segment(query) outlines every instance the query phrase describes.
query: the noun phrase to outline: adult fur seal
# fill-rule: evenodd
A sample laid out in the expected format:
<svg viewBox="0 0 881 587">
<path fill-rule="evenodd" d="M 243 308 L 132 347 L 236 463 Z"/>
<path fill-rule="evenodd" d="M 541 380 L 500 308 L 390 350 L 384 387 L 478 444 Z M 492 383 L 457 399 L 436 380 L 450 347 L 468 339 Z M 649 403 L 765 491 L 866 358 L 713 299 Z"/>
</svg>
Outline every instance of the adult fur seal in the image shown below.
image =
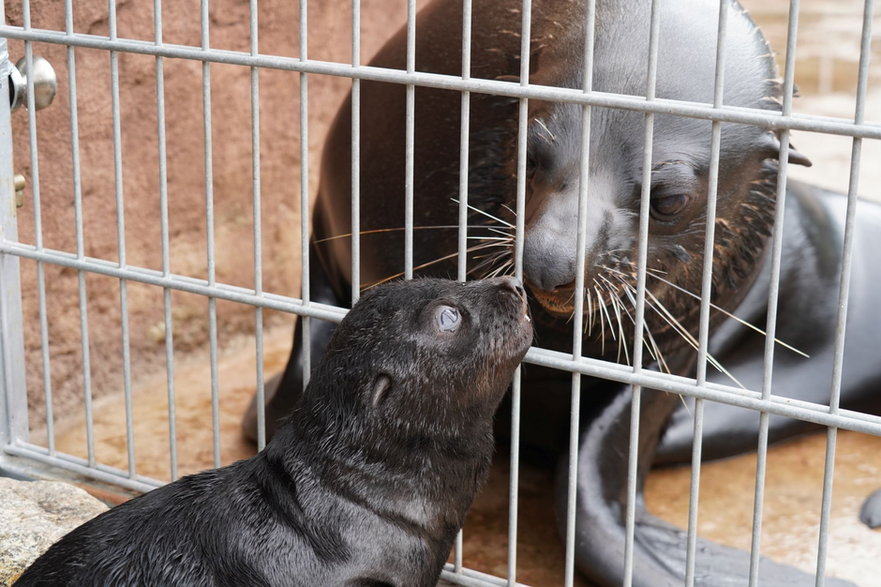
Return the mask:
<svg viewBox="0 0 881 587">
<path fill-rule="evenodd" d="M 574 292 L 577 200 L 582 126 L 579 106 L 532 100 L 529 104 L 524 266 L 540 346 L 569 351 L 574 296 L 585 295 L 584 355 L 623 362 L 632 346 L 637 222 L 646 121 L 641 112 L 592 107 L 585 292 Z M 693 375 L 696 355 L 688 340 L 697 334 L 710 152 L 710 122 L 658 114 L 654 118 L 645 367 L 653 363 L 675 374 Z M 723 124 L 711 302 L 717 307 L 762 324 L 768 267 L 768 244 L 774 222 L 779 142 L 771 130 L 749 125 Z M 626 477 L 631 395 L 626 385 L 584 378 L 583 388 L 578 505 L 577 564 L 590 579 L 605 585 L 620 585 L 624 575 Z M 403 232 L 391 230 L 404 227 L 405 93 L 403 86 L 363 81 L 361 88 L 361 227 L 364 231 L 360 270 L 363 286 L 403 271 Z M 834 271 L 840 262 L 839 233 L 826 228 L 839 224 L 843 200 L 791 182 L 786 204 L 786 272 L 779 337 L 810 354 L 831 346 L 825 329 L 835 312 Z M 516 180 L 517 104 L 502 97 L 472 94 L 468 186 L 473 213 L 471 235 L 487 239 L 474 245 L 474 276 L 508 268 L 513 252 L 498 235 L 510 233 Z M 337 237 L 350 232 L 350 102 L 346 101 L 331 129 L 324 150 L 311 249 L 311 300 L 346 305 L 351 299 L 350 242 Z M 455 225 L 459 178 L 460 95 L 447 90 L 416 88 L 414 214 L 419 227 Z M 657 97 L 709 104 L 713 99 L 718 3 L 708 0 L 662 1 Z M 650 6 L 649 0 L 597 0 L 592 90 L 645 96 Z M 533 0 L 530 83 L 581 89 L 585 1 Z M 732 1 L 729 5 L 723 104 L 779 112 L 781 91 L 771 51 L 750 18 Z M 506 80 L 519 75 L 521 3 L 517 0 L 474 0 L 471 76 Z M 529 365 L 524 371 L 522 430 L 525 446 L 561 447 L 566 436 L 570 374 Z M 684 533 L 648 515 L 639 500 L 634 549 L 634 585 L 681 585 L 685 574 Z M 435 0 L 417 15 L 416 69 L 460 76 L 461 2 Z M 714 358 L 746 382 L 741 366 L 755 377 L 760 345 L 741 347 L 744 329 L 717 310 L 711 318 Z M 679 397 L 643 390 L 639 442 L 639 487 L 650 467 L 669 416 L 680 404 Z M 749 565 L 745 553 L 702 542 L 697 561 L 697 584 L 745 584 Z M 453 261 L 441 261 L 456 251 L 455 230 L 427 228 L 414 236 L 414 264 L 428 274 L 453 275 Z M 820 396 L 828 387 L 802 368 L 823 366 L 778 348 L 773 380 L 785 392 L 804 398 L 804 382 Z M 286 411 L 302 389 L 302 346 L 299 325 L 293 353 L 267 409 L 267 423 Z M 705 455 L 735 437 L 746 448 L 759 425 L 756 413 L 735 432 L 706 405 Z M 845 370 L 857 369 L 855 379 L 846 379 L 842 405 L 872 389 L 881 369 L 876 359 L 854 368 L 849 357 Z M 881 267 L 856 264 L 854 281 L 866 304 L 852 306 L 852 315 L 881 303 L 881 294 L 867 285 L 880 278 Z M 402 30 L 373 58 L 372 66 L 404 69 L 407 37 Z M 804 573 L 765 561 L 759 571 L 763 585 L 807 581 Z M 319 356 L 334 326 L 312 321 L 311 353 Z M 665 453 L 681 459 L 688 429 L 677 421 Z M 854 321 L 847 335 L 857 342 L 876 335 L 868 321 Z M 877 248 L 877 232 L 862 230 L 859 247 Z M 860 223 L 877 223 L 877 212 L 860 216 Z M 790 150 L 790 162 L 807 164 L 805 157 Z M 254 432 L 253 412 L 245 420 L 245 429 Z M 774 434 L 785 426 L 774 420 Z"/>
<path fill-rule="evenodd" d="M 477 490 L 486 477 L 493 452 L 492 419 L 515 370 L 533 339 L 525 294 L 517 279 L 500 278 L 464 284 L 441 280 L 397 282 L 367 293 L 339 325 L 299 406 L 261 454 L 230 466 L 189 476 L 119 506 L 82 525 L 54 545 L 22 575 L 16 585 L 259 585 L 434 586 Z"/>
</svg>

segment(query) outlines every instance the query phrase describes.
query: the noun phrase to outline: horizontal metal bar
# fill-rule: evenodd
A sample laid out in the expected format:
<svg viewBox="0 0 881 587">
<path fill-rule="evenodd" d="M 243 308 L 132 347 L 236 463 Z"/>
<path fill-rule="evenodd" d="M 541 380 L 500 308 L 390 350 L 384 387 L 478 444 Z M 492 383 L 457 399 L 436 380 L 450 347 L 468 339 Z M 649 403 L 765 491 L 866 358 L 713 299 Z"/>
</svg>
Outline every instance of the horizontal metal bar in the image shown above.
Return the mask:
<svg viewBox="0 0 881 587">
<path fill-rule="evenodd" d="M 584 93 L 582 89 L 561 88 L 501 81 L 417 72 L 312 60 L 303 60 L 291 57 L 256 55 L 244 52 L 201 48 L 128 39 L 109 40 L 105 37 L 36 29 L 24 30 L 18 27 L 0 26 L 0 36 L 15 39 L 150 55 L 327 75 L 374 81 L 497 95 L 510 97 L 574 103 L 696 118 L 725 122 L 747 124 L 776 129 L 790 129 L 872 139 L 881 139 L 881 124 L 856 124 L 849 119 L 801 115 L 784 116 L 775 112 L 727 106 L 715 108 L 710 104 L 661 99 L 647 100 L 643 97 L 597 92 Z"/>
<path fill-rule="evenodd" d="M 631 367 L 584 357 L 574 362 L 569 354 L 533 347 L 526 356 L 525 362 L 620 382 L 693 397 L 697 397 L 815 423 L 881 436 L 881 417 L 843 409 L 838 417 L 829 413 L 828 406 L 773 395 L 767 400 L 762 400 L 760 393 L 719 384 L 708 383 L 704 388 L 697 387 L 694 379 L 647 371 L 635 374 Z M 138 267 L 119 267 L 116 263 L 87 257 L 80 259 L 73 254 L 47 249 L 38 252 L 33 246 L 0 241 L 0 252 L 138 282 L 230 301 L 338 322 L 347 313 L 344 309 L 314 302 L 304 305 L 300 299 L 268 293 L 256 295 L 253 290 L 225 284 L 217 284 L 213 287 L 208 286 L 207 281 Z"/>
<path fill-rule="evenodd" d="M 525 584 L 517 582 L 508 582 L 508 580 L 484 573 L 465 568 L 458 572 L 454 572 L 454 565 L 451 563 L 446 563 L 441 573 L 441 579 L 459 585 L 479 587 L 492 586 L 506 586 L 510 585 L 518 587 L 526 587 Z"/>
<path fill-rule="evenodd" d="M 163 481 L 141 476 L 129 477 L 128 472 L 120 469 L 99 464 L 94 467 L 88 466 L 88 461 L 74 456 L 61 453 L 49 454 L 47 449 L 29 443 L 20 442 L 2 447 L 6 454 L 29 459 L 52 467 L 66 470 L 87 477 L 136 491 L 146 492 L 164 485 Z M 18 471 L 27 472 L 27 468 L 17 467 Z M 9 462 L 3 465 L 8 466 Z"/>
<path fill-rule="evenodd" d="M 345 309 L 319 303 L 311 302 L 305 307 L 300 299 L 269 293 L 255 294 L 254 290 L 225 284 L 216 284 L 210 287 L 206 280 L 189 277 L 133 266 L 120 267 L 117 263 L 89 257 L 78 258 L 73 254 L 50 249 L 36 250 L 33 246 L 0 241 L 0 254 L 10 254 L 29 259 L 42 261 L 58 265 L 171 289 L 280 311 L 332 321 L 339 322 L 346 313 Z"/>
<path fill-rule="evenodd" d="M 573 362 L 570 354 L 538 348 L 530 348 L 523 362 L 549 367 L 627 384 L 638 385 L 657 390 L 691 397 L 700 398 L 810 422 L 825 426 L 834 426 L 844 429 L 881 436 L 881 417 L 848 410 L 840 410 L 839 415 L 830 414 L 828 406 L 772 395 L 765 401 L 758 392 L 710 383 L 698 388 L 694 379 L 643 370 L 635 374 L 631 367 L 585 357 Z"/>
</svg>

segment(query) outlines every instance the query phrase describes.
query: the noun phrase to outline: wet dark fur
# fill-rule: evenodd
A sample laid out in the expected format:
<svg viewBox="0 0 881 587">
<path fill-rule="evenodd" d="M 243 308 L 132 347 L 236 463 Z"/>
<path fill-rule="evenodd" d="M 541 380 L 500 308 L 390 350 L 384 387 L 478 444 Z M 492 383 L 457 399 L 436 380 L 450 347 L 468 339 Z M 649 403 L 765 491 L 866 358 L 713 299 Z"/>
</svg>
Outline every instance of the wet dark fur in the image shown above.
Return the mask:
<svg viewBox="0 0 881 587">
<path fill-rule="evenodd" d="M 437 280 L 390 284 L 367 293 L 338 327 L 300 405 L 261 454 L 227 467 L 188 476 L 114 508 L 66 535 L 22 575 L 17 585 L 350 585 L 434 586 L 470 504 L 486 476 L 493 451 L 492 416 L 533 336 L 522 290 L 514 280 L 505 278 L 466 285 Z M 438 333 L 433 313 L 438 303 L 458 307 L 463 322 L 455 333 Z"/>
</svg>

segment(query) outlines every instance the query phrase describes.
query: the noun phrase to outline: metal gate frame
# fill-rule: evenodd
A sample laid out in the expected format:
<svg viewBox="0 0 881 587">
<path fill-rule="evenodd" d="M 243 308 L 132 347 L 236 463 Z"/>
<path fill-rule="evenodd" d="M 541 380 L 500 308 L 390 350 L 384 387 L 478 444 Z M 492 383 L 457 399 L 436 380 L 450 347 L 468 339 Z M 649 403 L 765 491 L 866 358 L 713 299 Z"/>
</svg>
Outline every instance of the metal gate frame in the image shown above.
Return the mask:
<svg viewBox="0 0 881 587">
<path fill-rule="evenodd" d="M 46 466 L 144 492 L 161 483 L 138 475 L 132 465 L 127 472 L 96 463 L 91 445 L 88 460 L 61 454 L 52 445 L 51 412 L 46 421 L 50 430 L 48 447 L 28 442 L 19 258 L 37 261 L 45 362 L 46 317 L 41 265 L 48 262 L 77 270 L 81 280 L 81 324 L 88 341 L 88 320 L 85 313 L 83 275 L 88 272 L 120 279 L 124 340 L 126 336 L 125 285 L 129 280 L 163 288 L 165 299 L 173 478 L 175 474 L 170 291 L 184 291 L 209 297 L 211 308 L 212 399 L 217 412 L 216 325 L 213 304 L 218 298 L 249 305 L 255 308 L 258 393 L 262 393 L 262 309 L 268 308 L 297 314 L 308 323 L 310 318 L 338 321 L 346 310 L 310 302 L 308 274 L 308 165 L 301 173 L 302 299 L 263 292 L 260 238 L 259 70 L 265 68 L 297 72 L 301 79 L 300 160 L 308 161 L 308 76 L 316 74 L 351 78 L 353 97 L 353 178 L 357 178 L 361 79 L 407 85 L 407 169 L 406 274 L 412 277 L 414 87 L 419 86 L 462 92 L 462 170 L 467 169 L 468 107 L 471 92 L 496 94 L 520 100 L 517 210 L 522 212 L 525 200 L 525 126 L 527 101 L 533 99 L 579 104 L 588 118 L 592 106 L 644 111 L 647 121 L 646 157 L 650 158 L 653 115 L 667 114 L 711 120 L 713 128 L 708 218 L 714 219 L 721 123 L 755 124 L 782 131 L 777 219 L 782 215 L 790 130 L 804 130 L 853 137 L 853 146 L 831 402 L 829 406 L 794 400 L 772 394 L 769 381 L 774 342 L 765 345 L 765 388 L 752 391 L 705 381 L 710 298 L 702 295 L 698 374 L 694 380 L 641 369 L 648 203 L 648 188 L 642 195 L 638 293 L 633 367 L 581 357 L 580 337 L 575 336 L 572 355 L 533 347 L 525 362 L 572 372 L 571 451 L 577 451 L 580 374 L 633 385 L 634 396 L 631 431 L 626 563 L 632 571 L 639 396 L 645 387 L 696 398 L 695 429 L 689 521 L 687 570 L 693 581 L 701 448 L 702 402 L 709 399 L 761 412 L 752 545 L 751 585 L 757 581 L 769 415 L 796 418 L 828 427 L 817 575 L 824 575 L 837 429 L 845 429 L 881 436 L 881 418 L 838 408 L 853 242 L 853 230 L 861 140 L 881 140 L 881 126 L 864 123 L 873 0 L 865 1 L 856 111 L 853 120 L 795 115 L 791 113 L 798 0 L 791 0 L 782 114 L 728 107 L 721 103 L 722 76 L 717 74 L 715 104 L 703 105 L 655 98 L 651 89 L 646 98 L 528 84 L 531 2 L 523 0 L 521 84 L 470 78 L 470 0 L 464 0 L 462 76 L 432 74 L 415 71 L 415 0 L 408 0 L 408 55 L 406 72 L 360 65 L 360 1 L 353 0 L 352 64 L 309 60 L 306 53 L 307 13 L 305 0 L 300 0 L 300 59 L 261 54 L 258 49 L 256 0 L 250 0 L 251 43 L 249 52 L 215 50 L 208 43 L 208 0 L 201 0 L 202 46 L 169 45 L 162 40 L 161 0 L 154 0 L 156 38 L 151 42 L 116 37 L 115 1 L 109 0 L 110 37 L 74 33 L 71 0 L 65 0 L 66 31 L 41 30 L 30 27 L 29 1 L 23 0 L 23 27 L 0 26 L 0 96 L 7 96 L 11 64 L 6 53 L 6 38 L 24 40 L 29 64 L 33 41 L 67 46 L 77 217 L 77 252 L 43 248 L 39 224 L 39 177 L 33 98 L 29 99 L 36 245 L 18 242 L 9 104 L 0 98 L 0 422 L 0 469 L 32 475 Z M 163 212 L 163 271 L 157 271 L 126 264 L 122 215 L 117 216 L 121 257 L 115 262 L 85 256 L 82 244 L 76 111 L 75 48 L 104 49 L 111 54 L 117 203 L 122 210 L 120 125 L 116 55 L 122 51 L 156 57 L 160 168 Z M 211 180 L 210 67 L 214 62 L 250 67 L 252 124 L 255 267 L 255 288 L 249 289 L 219 283 L 214 279 Z M 174 274 L 169 271 L 165 172 L 163 58 L 196 60 L 202 62 L 205 122 L 209 275 L 205 281 Z M 446 566 L 442 578 L 464 585 L 516 584 L 516 548 L 509 548 L 507 580 L 462 568 L 461 541 L 457 542 L 456 563 Z M 519 379 L 515 378 L 512 428 L 509 545 L 517 545 L 517 487 L 519 460 Z M 570 504 L 566 551 L 566 583 L 573 581 L 575 458 L 570 459 Z M 768 307 L 776 307 L 782 245 L 781 229 L 773 231 L 772 284 Z M 359 189 L 353 181 L 353 283 L 358 284 L 359 245 L 358 232 Z M 467 197 L 460 204 L 459 278 L 465 279 Z M 583 285 L 583 249 L 586 182 L 582 182 L 579 210 L 580 270 L 575 287 Z M 654 80 L 659 20 L 654 0 L 649 79 Z M 523 214 L 518 213 L 516 274 L 522 274 Z M 705 264 L 702 291 L 709 291 L 711 264 Z M 125 392 L 131 394 L 131 378 L 125 357 Z M 769 316 L 768 341 L 774 341 L 774 315 Z M 584 80 L 591 80 L 591 55 L 587 55 Z M 88 343 L 84 345 L 84 377 L 88 378 Z M 575 311 L 574 333 L 580 332 L 581 309 Z M 215 459 L 220 462 L 215 420 Z M 5 6 L 0 3 L 0 23 L 5 23 Z M 707 225 L 708 242 L 712 243 L 712 220 Z M 51 407 L 51 390 L 46 377 L 46 394 Z M 86 380 L 86 411 L 91 410 Z M 717 73 L 725 53 L 717 54 Z M 712 256 L 712 244 L 705 251 L 706 259 Z M 720 9 L 720 22 L 728 12 Z"/>
</svg>

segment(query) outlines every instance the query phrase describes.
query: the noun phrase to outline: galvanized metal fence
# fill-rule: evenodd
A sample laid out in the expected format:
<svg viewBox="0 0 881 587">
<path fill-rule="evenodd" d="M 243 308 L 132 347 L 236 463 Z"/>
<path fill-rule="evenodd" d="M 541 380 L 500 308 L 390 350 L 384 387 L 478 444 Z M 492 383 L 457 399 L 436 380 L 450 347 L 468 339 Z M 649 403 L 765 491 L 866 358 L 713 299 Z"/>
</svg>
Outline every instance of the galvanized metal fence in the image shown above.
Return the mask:
<svg viewBox="0 0 881 587">
<path fill-rule="evenodd" d="M 406 277 L 413 276 L 413 234 L 414 94 L 416 86 L 454 90 L 461 93 L 461 194 L 467 194 L 469 125 L 468 108 L 471 93 L 489 93 L 519 99 L 516 273 L 520 275 L 524 228 L 527 104 L 530 99 L 580 104 L 584 115 L 584 142 L 588 140 L 591 107 L 618 108 L 646 113 L 647 127 L 641 217 L 636 323 L 632 367 L 581 356 L 581 338 L 574 335 L 571 355 L 533 347 L 525 361 L 572 373 L 568 530 L 566 544 L 566 584 L 573 583 L 575 476 L 581 374 L 633 385 L 626 565 L 632 570 L 640 393 L 646 387 L 695 398 L 693 465 L 688 535 L 688 577 L 693 581 L 700 474 L 703 401 L 715 401 L 752 409 L 761 415 L 752 546 L 752 585 L 757 579 L 769 415 L 795 418 L 829 427 L 817 572 L 824 575 L 836 436 L 839 428 L 881 436 L 881 418 L 838 408 L 853 242 L 855 203 L 862 139 L 881 139 L 881 126 L 864 122 L 873 1 L 866 2 L 854 120 L 793 115 L 791 105 L 799 1 L 793 0 L 784 74 L 783 113 L 733 108 L 722 104 L 724 42 L 719 43 L 715 100 L 710 106 L 655 98 L 653 82 L 645 98 L 594 92 L 591 88 L 592 53 L 586 52 L 584 89 L 567 89 L 529 84 L 530 1 L 522 2 L 521 84 L 471 78 L 470 45 L 471 1 L 464 0 L 462 76 L 441 75 L 415 71 L 415 0 L 408 0 L 408 58 L 405 72 L 361 65 L 360 1 L 352 3 L 352 63 L 332 63 L 307 58 L 307 3 L 300 1 L 299 58 L 264 54 L 259 51 L 256 0 L 250 2 L 250 46 L 248 51 L 214 50 L 208 41 L 209 2 L 201 1 L 201 42 L 199 47 L 164 43 L 161 0 L 154 0 L 154 39 L 150 41 L 118 37 L 115 2 L 108 2 L 109 36 L 74 32 L 72 1 L 65 0 L 65 30 L 48 30 L 31 27 L 29 2 L 22 0 L 23 25 L 0 27 L 0 97 L 8 94 L 12 66 L 6 51 L 6 39 L 23 40 L 28 70 L 33 70 L 33 43 L 57 44 L 67 47 L 73 193 L 76 216 L 76 250 L 54 250 L 43 245 L 40 211 L 40 178 L 33 82 L 28 80 L 27 104 L 32 168 L 31 179 L 35 242 L 26 245 L 18 238 L 9 104 L 0 99 L 0 391 L 0 463 L 7 470 L 39 475 L 41 467 L 61 470 L 142 492 L 161 484 L 136 472 L 132 454 L 128 471 L 105 466 L 94 456 L 86 275 L 99 274 L 120 280 L 123 350 L 127 353 L 127 284 L 137 282 L 163 291 L 172 477 L 177 475 L 171 292 L 187 292 L 208 298 L 215 463 L 220 464 L 219 448 L 216 301 L 227 300 L 255 308 L 257 364 L 255 382 L 262 400 L 263 310 L 270 309 L 296 314 L 308 324 L 309 319 L 339 320 L 346 310 L 309 301 L 309 167 L 304 165 L 301 174 L 301 298 L 287 297 L 264 290 L 261 213 L 259 72 L 270 68 L 300 75 L 300 160 L 308 161 L 308 79 L 319 74 L 352 79 L 352 178 L 359 178 L 360 82 L 366 80 L 403 84 L 407 87 L 406 148 Z M 775 316 L 768 317 L 765 384 L 760 391 L 707 382 L 706 373 L 710 298 L 702 295 L 698 371 L 695 379 L 672 376 L 641 368 L 653 116 L 663 114 L 711 120 L 713 126 L 706 259 L 711 256 L 722 122 L 758 125 L 781 130 L 780 191 L 785 191 L 789 130 L 804 130 L 853 137 L 853 150 L 832 395 L 830 406 L 777 397 L 769 383 L 774 349 Z M 212 182 L 211 68 L 213 64 L 231 64 L 250 68 L 254 266 L 254 288 L 244 288 L 217 281 L 215 273 Z M 166 59 L 194 60 L 202 65 L 208 270 L 205 280 L 172 273 L 169 247 L 165 104 L 163 64 Z M 154 56 L 162 218 L 162 270 L 154 270 L 127 263 L 122 172 L 118 55 L 126 53 Z M 82 48 L 108 51 L 111 58 L 113 139 L 119 258 L 115 261 L 85 255 L 77 111 L 76 55 Z M 88 453 L 87 459 L 61 453 L 54 445 L 52 402 L 43 266 L 51 264 L 74 269 L 78 275 Z M 45 445 L 29 441 L 21 296 L 38 296 L 40 308 L 47 438 Z M 513 387 L 509 545 L 518 543 L 519 401 L 519 375 Z M 509 548 L 507 580 L 464 569 L 460 539 L 454 563 L 445 568 L 444 578 L 464 585 L 516 583 L 516 548 Z M 353 297 L 357 300 L 359 277 L 359 186 L 352 182 Z M 579 253 L 576 291 L 583 287 L 586 182 L 582 182 L 579 204 Z M 459 278 L 466 279 L 467 197 L 460 202 Z M 782 247 L 782 230 L 773 238 L 771 308 L 776 306 Z M 19 259 L 35 261 L 38 274 L 37 292 L 20 290 Z M 131 373 L 128 355 L 123 356 L 128 444 L 132 448 Z M 649 80 L 656 77 L 658 10 L 653 10 Z M 582 301 L 578 296 L 573 333 L 582 332 Z M 710 291 L 711 264 L 704 266 L 703 292 Z M 724 35 L 727 10 L 720 10 L 720 35 Z M 586 148 L 581 175 L 587 177 Z M 259 425 L 262 447 L 264 424 L 261 413 Z M 595 33 L 588 27 L 588 48 Z M 591 1 L 588 23 L 594 22 Z"/>
</svg>

